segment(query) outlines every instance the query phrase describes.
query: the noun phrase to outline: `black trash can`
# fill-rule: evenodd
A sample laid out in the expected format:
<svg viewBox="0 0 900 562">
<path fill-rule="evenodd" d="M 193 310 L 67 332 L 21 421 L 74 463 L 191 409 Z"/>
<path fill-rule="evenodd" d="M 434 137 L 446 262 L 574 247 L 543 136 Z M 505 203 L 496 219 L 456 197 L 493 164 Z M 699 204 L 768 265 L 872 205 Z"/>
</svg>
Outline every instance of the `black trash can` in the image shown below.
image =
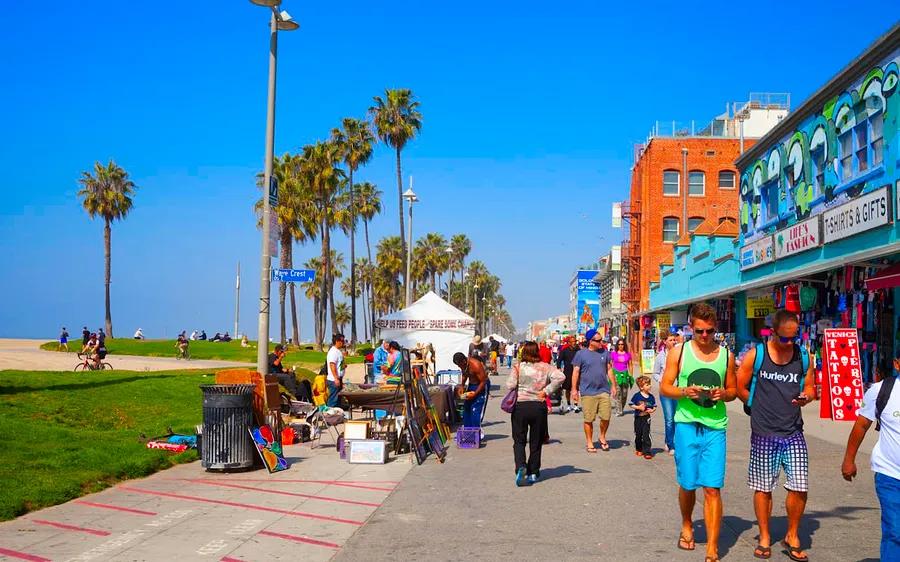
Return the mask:
<svg viewBox="0 0 900 562">
<path fill-rule="evenodd" d="M 214 384 L 212 385 L 200 385 L 203 395 L 203 420 L 201 466 L 209 470 L 229 470 L 249 468 L 254 465 L 257 454 L 249 431 L 252 427 L 253 416 L 252 403 L 254 384 Z"/>
</svg>

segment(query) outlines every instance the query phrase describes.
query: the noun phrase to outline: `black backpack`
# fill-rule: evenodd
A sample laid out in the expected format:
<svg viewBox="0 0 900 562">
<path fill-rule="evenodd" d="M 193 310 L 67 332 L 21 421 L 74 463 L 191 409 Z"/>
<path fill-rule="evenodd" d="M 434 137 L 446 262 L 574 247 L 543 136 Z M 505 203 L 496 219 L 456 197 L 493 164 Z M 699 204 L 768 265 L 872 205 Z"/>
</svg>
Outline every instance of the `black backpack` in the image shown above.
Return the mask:
<svg viewBox="0 0 900 562">
<path fill-rule="evenodd" d="M 876 401 L 876 410 L 875 414 L 876 422 L 876 431 L 880 431 L 881 423 L 881 415 L 885 408 L 889 399 L 896 380 L 896 376 L 888 376 L 883 379 L 881 388 L 879 390 Z"/>
</svg>

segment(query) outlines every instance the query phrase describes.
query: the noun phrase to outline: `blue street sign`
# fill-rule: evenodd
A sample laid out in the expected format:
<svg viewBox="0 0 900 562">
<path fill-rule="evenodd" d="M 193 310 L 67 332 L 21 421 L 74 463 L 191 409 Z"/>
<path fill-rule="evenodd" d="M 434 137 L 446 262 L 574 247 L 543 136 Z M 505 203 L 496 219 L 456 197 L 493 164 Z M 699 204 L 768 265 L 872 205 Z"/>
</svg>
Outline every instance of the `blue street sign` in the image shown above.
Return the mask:
<svg viewBox="0 0 900 562">
<path fill-rule="evenodd" d="M 272 282 L 295 282 L 299 283 L 316 280 L 315 270 L 309 269 L 284 269 L 272 268 Z"/>
<path fill-rule="evenodd" d="M 269 192 L 268 196 L 270 205 L 275 207 L 278 203 L 278 182 L 277 178 L 274 174 L 270 176 L 269 188 Z"/>
</svg>

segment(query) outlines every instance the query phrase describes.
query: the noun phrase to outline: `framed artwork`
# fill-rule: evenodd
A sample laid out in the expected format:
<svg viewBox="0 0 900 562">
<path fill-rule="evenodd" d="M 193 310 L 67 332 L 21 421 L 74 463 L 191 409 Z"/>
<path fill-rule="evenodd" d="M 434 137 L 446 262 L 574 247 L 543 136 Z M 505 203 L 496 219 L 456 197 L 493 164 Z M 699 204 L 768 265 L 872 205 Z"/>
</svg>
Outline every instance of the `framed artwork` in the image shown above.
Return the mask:
<svg viewBox="0 0 900 562">
<path fill-rule="evenodd" d="M 288 469 L 289 465 L 283 455 L 281 443 L 276 440 L 273 431 L 269 425 L 264 425 L 258 428 L 253 428 L 249 430 L 251 437 L 264 465 L 265 465 L 270 474 Z"/>
</svg>

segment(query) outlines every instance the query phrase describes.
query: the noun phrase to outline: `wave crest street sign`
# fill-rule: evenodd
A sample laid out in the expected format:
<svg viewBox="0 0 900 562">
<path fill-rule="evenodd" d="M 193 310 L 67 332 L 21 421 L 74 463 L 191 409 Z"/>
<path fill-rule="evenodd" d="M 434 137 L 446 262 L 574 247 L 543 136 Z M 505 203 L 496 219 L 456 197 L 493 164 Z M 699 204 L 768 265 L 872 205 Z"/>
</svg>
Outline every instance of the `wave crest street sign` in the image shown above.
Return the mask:
<svg viewBox="0 0 900 562">
<path fill-rule="evenodd" d="M 299 283 L 313 281 L 316 279 L 315 270 L 311 269 L 286 269 L 272 268 L 272 282 L 292 282 Z"/>
</svg>

